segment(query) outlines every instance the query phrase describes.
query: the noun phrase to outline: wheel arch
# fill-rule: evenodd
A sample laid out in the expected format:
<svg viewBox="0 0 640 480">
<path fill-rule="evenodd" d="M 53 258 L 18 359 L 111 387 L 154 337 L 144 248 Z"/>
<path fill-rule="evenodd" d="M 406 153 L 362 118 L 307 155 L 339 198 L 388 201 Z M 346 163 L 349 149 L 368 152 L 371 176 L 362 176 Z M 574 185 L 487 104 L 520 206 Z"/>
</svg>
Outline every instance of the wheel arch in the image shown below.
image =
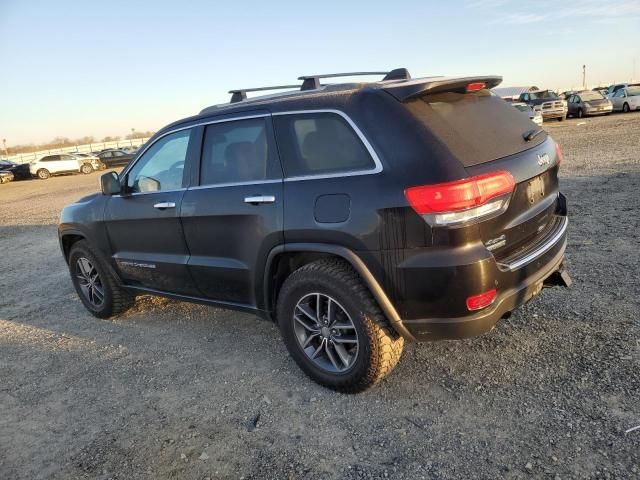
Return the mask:
<svg viewBox="0 0 640 480">
<path fill-rule="evenodd" d="M 306 264 L 322 258 L 333 257 L 341 258 L 350 264 L 358 274 L 369 290 L 396 332 L 408 341 L 412 341 L 415 339 L 404 326 L 397 311 L 377 280 L 359 256 L 350 249 L 338 245 L 315 243 L 297 243 L 276 246 L 270 252 L 267 258 L 264 271 L 263 288 L 263 299 L 266 312 L 274 312 L 278 293 L 287 276 L 297 269 Z"/>
</svg>

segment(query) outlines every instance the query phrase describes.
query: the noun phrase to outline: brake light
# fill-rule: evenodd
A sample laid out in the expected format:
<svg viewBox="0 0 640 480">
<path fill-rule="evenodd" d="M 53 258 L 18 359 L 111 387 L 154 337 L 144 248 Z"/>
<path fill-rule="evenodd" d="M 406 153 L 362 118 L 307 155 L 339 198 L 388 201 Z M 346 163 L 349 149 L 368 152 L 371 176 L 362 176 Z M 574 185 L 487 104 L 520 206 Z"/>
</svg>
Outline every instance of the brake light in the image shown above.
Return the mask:
<svg viewBox="0 0 640 480">
<path fill-rule="evenodd" d="M 466 299 L 466 305 L 468 310 L 472 311 L 481 309 L 486 307 L 492 304 L 496 297 L 497 292 L 495 288 L 486 292 L 476 295 L 471 296 Z"/>
<path fill-rule="evenodd" d="M 507 171 L 498 171 L 461 180 L 431 185 L 411 187 L 405 190 L 405 196 L 413 209 L 432 225 L 439 226 L 458 224 L 502 213 L 508 205 L 510 195 L 514 189 L 515 182 L 511 174 Z"/>
<path fill-rule="evenodd" d="M 467 85 L 467 89 L 466 90 L 468 93 L 478 91 L 486 88 L 486 84 L 483 82 L 475 82 Z"/>
<path fill-rule="evenodd" d="M 557 157 L 556 164 L 559 165 L 564 160 L 564 156 L 558 143 L 555 144 L 556 154 L 556 159 Z"/>
</svg>

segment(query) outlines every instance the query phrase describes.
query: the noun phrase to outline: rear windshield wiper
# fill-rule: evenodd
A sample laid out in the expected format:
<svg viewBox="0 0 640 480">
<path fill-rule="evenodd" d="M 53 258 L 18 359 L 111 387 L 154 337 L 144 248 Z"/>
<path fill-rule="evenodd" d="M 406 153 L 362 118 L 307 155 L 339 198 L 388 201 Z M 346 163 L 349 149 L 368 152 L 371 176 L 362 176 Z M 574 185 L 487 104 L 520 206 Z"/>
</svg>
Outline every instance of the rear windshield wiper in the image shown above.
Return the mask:
<svg viewBox="0 0 640 480">
<path fill-rule="evenodd" d="M 524 133 L 523 136 L 524 140 L 528 142 L 531 141 L 544 131 L 545 130 L 539 129 L 534 129 Z"/>
</svg>

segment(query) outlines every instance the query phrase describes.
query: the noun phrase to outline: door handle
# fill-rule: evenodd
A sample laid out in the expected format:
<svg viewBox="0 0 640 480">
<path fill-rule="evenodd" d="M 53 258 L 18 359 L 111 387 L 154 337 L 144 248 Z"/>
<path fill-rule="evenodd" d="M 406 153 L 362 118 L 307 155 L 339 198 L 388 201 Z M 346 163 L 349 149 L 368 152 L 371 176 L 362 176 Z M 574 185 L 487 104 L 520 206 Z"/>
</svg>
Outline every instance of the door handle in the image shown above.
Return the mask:
<svg viewBox="0 0 640 480">
<path fill-rule="evenodd" d="M 158 209 L 162 209 L 175 208 L 175 203 L 173 202 L 161 202 L 154 204 L 154 208 Z"/>
<path fill-rule="evenodd" d="M 271 195 L 259 195 L 257 196 L 253 196 L 245 197 L 244 202 L 250 204 L 261 204 L 274 203 L 276 199 L 275 200 L 275 196 Z"/>
</svg>

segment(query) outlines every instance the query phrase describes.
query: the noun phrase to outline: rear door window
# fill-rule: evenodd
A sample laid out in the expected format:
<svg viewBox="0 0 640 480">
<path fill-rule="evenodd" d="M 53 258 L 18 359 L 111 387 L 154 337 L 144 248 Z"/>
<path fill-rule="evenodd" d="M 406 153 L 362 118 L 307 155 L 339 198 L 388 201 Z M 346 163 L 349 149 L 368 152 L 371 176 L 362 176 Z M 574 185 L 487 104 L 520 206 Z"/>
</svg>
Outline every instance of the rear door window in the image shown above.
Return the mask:
<svg viewBox="0 0 640 480">
<path fill-rule="evenodd" d="M 375 162 L 361 139 L 348 122 L 340 115 L 329 112 L 307 113 L 279 115 L 274 116 L 274 122 L 276 130 L 276 137 L 286 177 L 296 177 L 314 175 L 336 174 L 372 170 L 376 168 Z"/>
</svg>

